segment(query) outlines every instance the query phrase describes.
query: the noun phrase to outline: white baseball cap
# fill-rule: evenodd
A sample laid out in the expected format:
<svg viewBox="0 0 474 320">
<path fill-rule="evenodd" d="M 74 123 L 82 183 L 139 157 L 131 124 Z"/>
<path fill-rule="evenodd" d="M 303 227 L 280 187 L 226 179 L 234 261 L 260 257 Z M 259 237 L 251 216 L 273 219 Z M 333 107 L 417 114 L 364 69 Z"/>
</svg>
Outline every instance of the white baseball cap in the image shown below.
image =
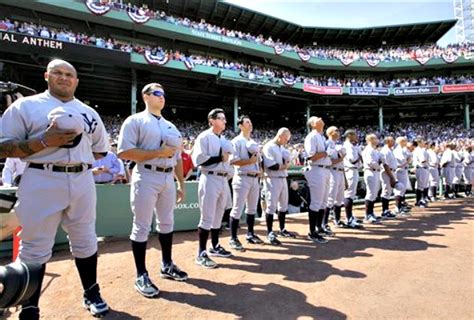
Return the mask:
<svg viewBox="0 0 474 320">
<path fill-rule="evenodd" d="M 77 135 L 72 142 L 59 147 L 64 148 L 73 148 L 77 146 L 81 141 L 84 130 L 84 118 L 75 108 L 66 106 L 61 106 L 55 108 L 50 111 L 47 117 L 50 123 L 54 121 L 56 122 L 58 129 L 74 131 Z"/>
</svg>

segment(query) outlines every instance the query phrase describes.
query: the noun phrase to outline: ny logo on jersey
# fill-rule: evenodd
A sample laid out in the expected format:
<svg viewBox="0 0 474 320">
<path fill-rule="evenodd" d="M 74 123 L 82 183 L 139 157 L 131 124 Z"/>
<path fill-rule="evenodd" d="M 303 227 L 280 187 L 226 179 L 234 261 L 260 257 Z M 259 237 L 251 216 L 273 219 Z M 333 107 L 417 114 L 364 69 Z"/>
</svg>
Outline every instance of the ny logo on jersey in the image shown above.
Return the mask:
<svg viewBox="0 0 474 320">
<path fill-rule="evenodd" d="M 87 134 L 93 134 L 95 131 L 98 125 L 98 122 L 92 117 L 89 119 L 88 115 L 85 113 L 81 113 L 82 117 L 83 116 L 86 127 L 85 130 Z"/>
</svg>

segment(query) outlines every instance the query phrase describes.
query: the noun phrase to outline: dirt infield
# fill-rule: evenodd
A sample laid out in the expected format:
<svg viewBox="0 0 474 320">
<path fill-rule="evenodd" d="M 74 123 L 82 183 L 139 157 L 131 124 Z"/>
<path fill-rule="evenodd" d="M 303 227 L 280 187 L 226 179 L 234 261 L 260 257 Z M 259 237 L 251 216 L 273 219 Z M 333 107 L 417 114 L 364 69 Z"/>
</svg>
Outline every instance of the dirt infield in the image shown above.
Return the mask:
<svg viewBox="0 0 474 320">
<path fill-rule="evenodd" d="M 188 282 L 181 283 L 160 279 L 157 275 L 160 259 L 159 244 L 156 236 L 150 241 L 147 262 L 148 269 L 161 291 L 158 299 L 145 299 L 135 292 L 133 286 L 135 271 L 128 240 L 109 242 L 100 245 L 99 278 L 103 296 L 113 310 L 105 318 L 138 319 L 229 319 L 234 318 L 257 319 L 347 319 L 474 319 L 474 257 L 473 253 L 474 235 L 474 198 L 432 204 L 429 209 L 413 209 L 411 217 L 388 221 L 380 225 L 371 225 L 360 231 L 338 229 L 337 236 L 327 244 L 316 245 L 306 241 L 307 215 L 290 216 L 288 229 L 301 235 L 296 239 L 283 240 L 283 247 L 245 245 L 247 250 L 230 258 L 216 258 L 221 268 L 207 271 L 193 263 L 198 244 L 195 231 L 175 234 L 174 261 L 191 276 Z M 82 309 L 80 281 L 69 251 L 57 252 L 48 265 L 40 305 L 43 318 L 88 318 L 88 313 Z M 6 312 L 10 318 L 18 318 L 14 308 Z M 228 248 L 229 235 L 227 231 L 221 242 Z M 264 236 L 264 222 L 256 227 L 259 234 Z M 358 210 L 357 215 L 362 216 L 362 211 Z"/>
</svg>

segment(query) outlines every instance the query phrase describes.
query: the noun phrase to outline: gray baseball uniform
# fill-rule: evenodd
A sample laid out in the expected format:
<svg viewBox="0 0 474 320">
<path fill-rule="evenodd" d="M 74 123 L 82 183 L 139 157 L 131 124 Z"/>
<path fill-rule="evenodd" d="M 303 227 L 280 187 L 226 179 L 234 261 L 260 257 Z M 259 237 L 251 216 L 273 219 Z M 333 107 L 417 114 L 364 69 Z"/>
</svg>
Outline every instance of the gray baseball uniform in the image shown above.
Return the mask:
<svg viewBox="0 0 474 320">
<path fill-rule="evenodd" d="M 198 188 L 199 203 L 201 214 L 200 221 L 198 227 L 207 230 L 221 228 L 222 218 L 230 191 L 227 178 L 229 169 L 224 162 L 215 163 L 208 165 L 202 165 L 212 157 L 218 157 L 225 151 L 232 152 L 232 147 L 228 150 L 224 150 L 230 143 L 223 135 L 218 136 L 209 128 L 197 136 L 192 154 L 192 159 L 196 167 L 199 166 L 201 171 Z"/>
<path fill-rule="evenodd" d="M 328 202 L 327 207 L 331 208 L 335 206 L 342 206 L 344 201 L 344 191 L 345 187 L 344 166 L 343 161 L 331 165 L 330 170 L 330 176 L 328 196 Z M 334 150 L 337 152 L 332 153 L 330 159 L 340 159 L 345 155 L 346 151 L 343 146 L 330 139 L 328 139 L 326 143 L 328 149 Z"/>
<path fill-rule="evenodd" d="M 438 187 L 439 183 L 439 167 L 440 159 L 437 153 L 430 149 L 428 150 L 427 151 L 428 155 L 429 173 L 429 186 L 432 187 Z"/>
<path fill-rule="evenodd" d="M 59 126 L 59 117 L 82 122 L 82 136 L 78 145 L 72 148 L 62 148 L 50 147 L 24 158 L 28 164 L 25 170 L 17 193 L 18 199 L 16 210 L 22 226 L 19 260 L 26 262 L 45 263 L 50 259 L 58 226 L 62 224 L 63 229 L 68 233 L 71 251 L 76 258 L 87 258 L 97 252 L 97 239 L 95 230 L 96 212 L 96 191 L 93 176 L 90 168 L 94 160 L 93 152 L 108 152 L 108 142 L 106 130 L 97 112 L 76 99 L 64 103 L 46 92 L 18 100 L 11 105 L 3 115 L 2 128 L 3 134 L 2 141 L 41 137 L 50 123 L 48 116 L 54 113 L 58 116 L 56 120 Z M 62 113 L 54 111 L 63 109 Z"/>
<path fill-rule="evenodd" d="M 239 220 L 245 205 L 246 210 L 246 214 L 250 214 L 255 215 L 257 211 L 258 200 L 259 196 L 259 190 L 258 175 L 260 171 L 259 160 L 257 163 L 243 166 L 235 166 L 235 174 L 232 182 L 233 192 L 233 205 L 231 213 L 231 217 Z M 251 139 L 247 140 L 243 135 L 239 135 L 232 140 L 233 148 L 233 155 L 230 161 L 231 164 L 239 160 L 249 159 L 254 154 L 259 152 L 259 145 Z"/>
<path fill-rule="evenodd" d="M 460 184 L 461 182 L 463 170 L 463 163 L 462 165 L 463 159 L 463 155 L 461 151 L 454 151 L 453 154 L 454 154 L 455 164 L 455 174 L 453 183 L 456 184 Z"/>
<path fill-rule="evenodd" d="M 394 176 L 398 165 L 395 156 L 390 148 L 386 145 L 381 149 L 380 153 L 382 157 L 382 162 L 386 164 L 390 169 Z M 393 189 L 390 183 L 390 177 L 382 166 L 380 175 L 381 177 L 381 182 L 382 190 L 381 197 L 387 199 L 392 195 Z"/>
<path fill-rule="evenodd" d="M 452 150 L 448 148 L 443 152 L 440 162 L 441 168 L 442 166 L 442 175 L 445 179 L 444 184 L 450 186 L 452 186 L 454 180 L 455 170 L 455 161 L 454 157 L 453 150 Z"/>
<path fill-rule="evenodd" d="M 350 199 L 354 199 L 356 195 L 359 178 L 359 170 L 361 166 L 361 162 L 362 158 L 361 153 L 359 147 L 354 145 L 346 140 L 343 145 L 343 146 L 346 151 L 346 155 L 343 161 L 345 172 L 345 176 L 347 183 L 347 187 L 344 193 L 344 198 Z"/>
<path fill-rule="evenodd" d="M 408 169 L 408 165 L 410 161 L 411 157 L 411 153 L 405 148 L 403 148 L 399 145 L 394 149 L 393 154 L 397 162 L 397 168 L 395 172 L 396 181 L 400 182 L 403 187 L 399 189 L 394 189 L 394 195 L 404 197 L 409 184 Z"/>
<path fill-rule="evenodd" d="M 413 164 L 416 169 L 415 173 L 417 181 L 417 190 L 423 190 L 429 187 L 428 157 L 426 149 L 422 148 L 418 146 L 415 149 L 413 153 Z"/>
<path fill-rule="evenodd" d="M 330 175 L 329 169 L 332 164 L 329 153 L 328 155 L 315 161 L 309 160 L 308 162 L 309 166 L 307 171 L 305 171 L 304 175 L 308 183 L 310 191 L 310 201 L 309 210 L 318 211 L 327 207 L 327 203 L 329 191 Z M 325 138 L 315 130 L 312 130 L 306 137 L 304 143 L 304 147 L 308 158 L 320 152 L 326 152 L 331 153 L 328 147 L 327 149 Z"/>
<path fill-rule="evenodd" d="M 130 239 L 137 242 L 146 242 L 148 238 L 154 213 L 155 215 L 157 232 L 168 234 L 174 230 L 174 205 L 176 201 L 176 188 L 173 173 L 177 162 L 181 157 L 180 151 L 176 151 L 175 155 L 169 158 L 156 158 L 146 161 L 137 163 L 132 172 L 130 195 L 131 208 L 134 215 Z M 123 124 L 119 136 L 117 149 L 118 153 L 133 149 L 155 150 L 160 148 L 164 145 L 175 147 L 181 147 L 181 135 L 174 125 L 162 117 L 158 117 L 146 110 L 128 117 Z"/>
<path fill-rule="evenodd" d="M 365 200 L 375 201 L 380 188 L 380 176 L 381 166 L 383 162 L 383 158 L 378 150 L 375 149 L 368 144 L 362 153 L 364 174 L 364 181 L 366 185 L 366 193 Z"/>
<path fill-rule="evenodd" d="M 465 184 L 469 185 L 473 184 L 474 178 L 473 172 L 474 162 L 474 154 L 473 152 L 469 153 L 466 149 L 463 154 L 463 177 Z"/>
<path fill-rule="evenodd" d="M 282 146 L 278 145 L 275 141 L 272 140 L 263 146 L 264 181 L 264 187 L 266 191 L 266 195 L 265 197 L 267 205 L 266 214 L 273 214 L 277 213 L 277 208 L 279 212 L 286 212 L 288 209 L 288 185 L 286 179 L 288 175 L 287 170 L 270 170 L 268 168 L 276 164 L 280 165 L 284 164 L 283 154 L 286 149 Z"/>
</svg>

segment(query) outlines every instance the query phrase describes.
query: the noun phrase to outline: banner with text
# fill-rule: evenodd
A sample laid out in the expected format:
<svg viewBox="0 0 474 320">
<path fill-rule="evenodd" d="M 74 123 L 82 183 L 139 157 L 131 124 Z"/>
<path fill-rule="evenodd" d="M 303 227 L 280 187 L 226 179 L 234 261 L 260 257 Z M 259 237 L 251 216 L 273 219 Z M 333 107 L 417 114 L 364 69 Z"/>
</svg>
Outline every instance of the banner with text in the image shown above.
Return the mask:
<svg viewBox="0 0 474 320">
<path fill-rule="evenodd" d="M 442 88 L 442 93 L 457 93 L 470 92 L 474 92 L 474 83 L 470 84 L 461 84 L 447 85 L 443 85 Z"/>
<path fill-rule="evenodd" d="M 389 89 L 387 88 L 383 88 L 363 87 L 352 87 L 350 88 L 349 89 L 349 95 L 353 95 L 372 96 L 388 96 L 389 94 Z"/>
<path fill-rule="evenodd" d="M 395 96 L 414 95 L 424 95 L 439 94 L 440 90 L 439 86 L 424 86 L 422 87 L 415 87 L 395 88 L 393 89 L 393 93 Z"/>
<path fill-rule="evenodd" d="M 319 85 L 304 84 L 303 91 L 321 95 L 342 95 L 343 93 L 343 88 L 341 87 L 317 86 Z"/>
</svg>

